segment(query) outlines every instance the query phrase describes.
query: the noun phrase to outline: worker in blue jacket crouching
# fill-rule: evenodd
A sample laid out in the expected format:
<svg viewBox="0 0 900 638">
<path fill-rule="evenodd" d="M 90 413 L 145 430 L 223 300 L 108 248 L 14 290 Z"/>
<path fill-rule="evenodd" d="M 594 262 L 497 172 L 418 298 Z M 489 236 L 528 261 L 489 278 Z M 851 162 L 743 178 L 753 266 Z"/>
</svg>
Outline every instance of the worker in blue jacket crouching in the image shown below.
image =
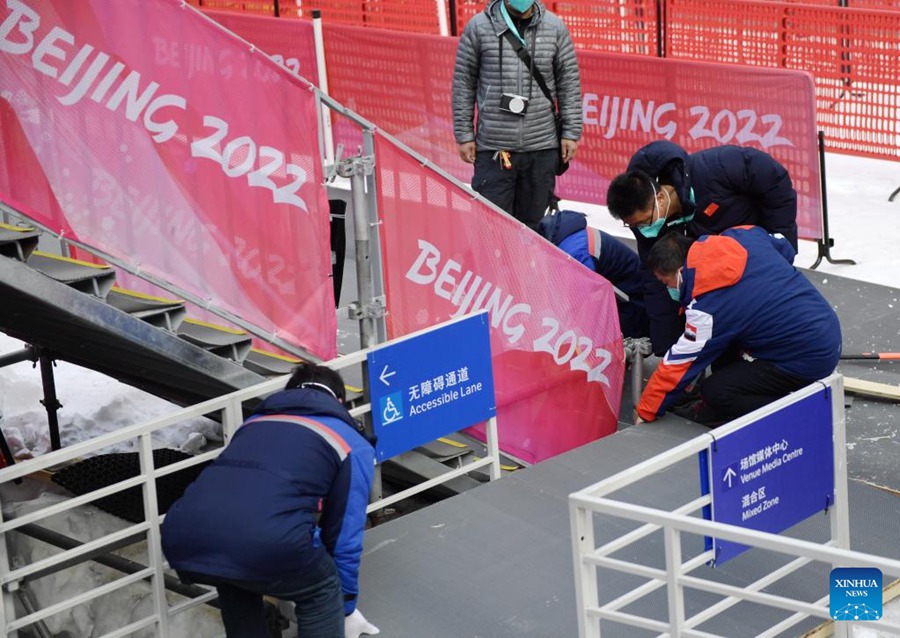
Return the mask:
<svg viewBox="0 0 900 638">
<path fill-rule="evenodd" d="M 840 358 L 842 338 L 838 317 L 828 301 L 791 263 L 795 254 L 789 242 L 754 225 L 727 229 L 720 235 L 706 235 L 695 241 L 676 233 L 667 234 L 652 247 L 646 266 L 667 288 L 670 296 L 679 302 L 685 314 L 685 331 L 667 353 L 645 387 L 637 408 L 637 421 L 652 421 L 672 407 L 687 385 L 712 364 L 712 373 L 702 381 L 699 399 L 685 416 L 708 426 L 735 419 L 832 373 Z"/>
<path fill-rule="evenodd" d="M 239 429 L 220 455 L 169 509 L 162 527 L 162 545 L 166 558 L 184 581 L 216 586 L 228 638 L 267 638 L 263 595 L 294 602 L 300 637 L 337 638 L 379 633 L 356 608 L 359 569 L 368 501 L 374 473 L 374 443 L 345 407 L 346 391 L 340 374 L 326 367 L 302 363 L 294 371 L 284 390 L 267 397 Z"/>
</svg>

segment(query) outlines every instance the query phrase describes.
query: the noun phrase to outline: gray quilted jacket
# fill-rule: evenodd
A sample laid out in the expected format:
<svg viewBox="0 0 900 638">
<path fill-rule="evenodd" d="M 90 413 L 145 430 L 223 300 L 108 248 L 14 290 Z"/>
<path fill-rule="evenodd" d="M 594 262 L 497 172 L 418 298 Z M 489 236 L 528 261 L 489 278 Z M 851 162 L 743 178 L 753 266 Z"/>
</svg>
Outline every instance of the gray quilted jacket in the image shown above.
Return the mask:
<svg viewBox="0 0 900 638">
<path fill-rule="evenodd" d="M 546 98 L 527 67 L 518 57 L 504 33 L 509 29 L 500 11 L 501 0 L 491 0 L 485 11 L 478 14 L 467 23 L 459 42 L 454 72 L 452 101 L 455 138 L 458 144 L 475 140 L 477 150 L 533 151 L 559 147 L 551 103 Z M 551 93 L 558 101 L 563 125 L 562 138 L 579 140 L 582 133 L 581 91 L 580 78 L 574 47 L 569 31 L 560 18 L 547 10 L 540 2 L 535 2 L 535 14 L 523 35 L 530 56 L 534 49 L 534 62 L 539 67 Z M 531 98 L 525 116 L 499 110 L 501 93 L 512 93 Z M 477 135 L 473 127 L 475 105 L 478 109 Z M 500 76 L 500 50 L 502 46 L 502 82 Z"/>
</svg>

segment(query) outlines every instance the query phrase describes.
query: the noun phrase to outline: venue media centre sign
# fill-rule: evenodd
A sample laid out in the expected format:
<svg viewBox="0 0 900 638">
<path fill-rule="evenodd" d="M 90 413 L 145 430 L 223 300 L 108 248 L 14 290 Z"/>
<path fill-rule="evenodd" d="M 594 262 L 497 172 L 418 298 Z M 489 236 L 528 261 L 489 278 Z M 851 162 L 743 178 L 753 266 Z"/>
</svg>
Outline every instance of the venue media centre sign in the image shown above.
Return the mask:
<svg viewBox="0 0 900 638">
<path fill-rule="evenodd" d="M 374 428 L 378 439 L 376 449 L 378 460 L 382 461 L 448 434 L 494 417 L 496 412 L 490 345 L 489 315 L 484 312 L 455 321 L 446 323 L 426 332 L 388 344 L 369 353 L 367 357 Z"/>
<path fill-rule="evenodd" d="M 772 533 L 779 533 L 818 512 L 825 510 L 834 503 L 833 429 L 831 388 L 825 388 L 745 426 L 715 439 L 708 449 L 700 453 L 701 492 L 712 494 L 712 504 L 705 516 L 714 521 Z M 745 545 L 707 537 L 707 548 L 715 549 L 715 564 L 721 564 L 748 549 Z"/>
</svg>

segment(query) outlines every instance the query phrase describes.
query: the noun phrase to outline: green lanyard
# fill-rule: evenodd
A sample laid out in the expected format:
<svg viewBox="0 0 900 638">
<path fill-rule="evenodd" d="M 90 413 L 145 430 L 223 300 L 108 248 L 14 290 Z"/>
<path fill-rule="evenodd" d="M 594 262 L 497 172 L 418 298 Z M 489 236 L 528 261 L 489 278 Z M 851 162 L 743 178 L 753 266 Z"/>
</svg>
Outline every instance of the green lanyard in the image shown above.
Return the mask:
<svg viewBox="0 0 900 638">
<path fill-rule="evenodd" d="M 526 43 L 522 35 L 520 35 L 514 24 L 510 15 L 509 14 L 505 4 L 505 0 L 500 0 L 501 8 L 501 12 L 504 19 L 507 25 L 511 31 L 524 46 Z"/>
</svg>

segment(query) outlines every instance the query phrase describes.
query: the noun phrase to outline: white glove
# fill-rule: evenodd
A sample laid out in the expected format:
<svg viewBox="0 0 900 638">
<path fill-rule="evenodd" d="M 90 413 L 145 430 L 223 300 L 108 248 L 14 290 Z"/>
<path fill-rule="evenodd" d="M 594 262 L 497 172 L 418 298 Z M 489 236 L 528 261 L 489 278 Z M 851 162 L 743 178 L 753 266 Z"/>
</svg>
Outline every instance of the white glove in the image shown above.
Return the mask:
<svg viewBox="0 0 900 638">
<path fill-rule="evenodd" d="M 345 617 L 345 638 L 359 638 L 362 634 L 371 635 L 376 635 L 380 633 L 380 629 L 369 622 L 357 608 L 353 613 Z"/>
</svg>

